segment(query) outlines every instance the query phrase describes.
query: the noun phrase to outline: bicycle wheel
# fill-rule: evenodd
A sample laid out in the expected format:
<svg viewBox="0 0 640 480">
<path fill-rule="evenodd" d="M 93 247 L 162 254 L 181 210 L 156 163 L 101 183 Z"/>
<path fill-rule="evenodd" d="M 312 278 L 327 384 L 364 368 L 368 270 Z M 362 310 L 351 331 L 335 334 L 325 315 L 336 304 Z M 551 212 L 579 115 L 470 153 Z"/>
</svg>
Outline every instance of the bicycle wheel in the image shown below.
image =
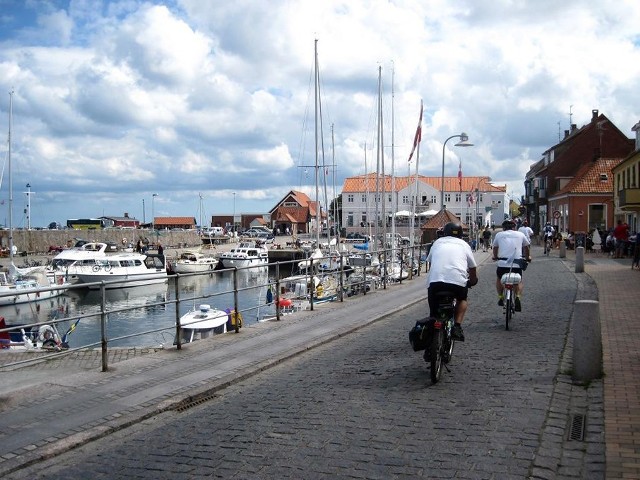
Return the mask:
<svg viewBox="0 0 640 480">
<path fill-rule="evenodd" d="M 509 325 L 512 315 L 512 300 L 511 295 L 508 294 L 505 299 L 505 327 L 508 332 L 509 329 Z"/>
<path fill-rule="evenodd" d="M 436 329 L 433 333 L 430 348 L 430 362 L 431 368 L 430 375 L 433 384 L 437 383 L 441 376 L 442 370 L 442 365 L 443 341 L 444 333 L 442 329 Z"/>
<path fill-rule="evenodd" d="M 451 359 L 455 341 L 450 335 L 443 335 L 444 338 L 443 343 L 443 349 L 444 353 L 443 358 L 443 363 L 448 364 Z"/>
</svg>

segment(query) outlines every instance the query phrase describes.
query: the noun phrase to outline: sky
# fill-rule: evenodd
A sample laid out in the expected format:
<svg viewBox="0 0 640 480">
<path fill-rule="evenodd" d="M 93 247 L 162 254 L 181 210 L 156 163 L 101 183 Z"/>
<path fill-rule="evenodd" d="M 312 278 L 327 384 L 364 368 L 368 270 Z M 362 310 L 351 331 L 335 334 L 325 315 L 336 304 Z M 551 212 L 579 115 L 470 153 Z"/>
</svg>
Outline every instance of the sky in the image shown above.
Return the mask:
<svg viewBox="0 0 640 480">
<path fill-rule="evenodd" d="M 36 227 L 73 218 L 125 215 L 150 223 L 152 216 L 191 216 L 205 221 L 213 215 L 268 212 L 289 190 L 301 190 L 314 199 L 316 172 L 326 183 L 327 197 L 340 193 L 344 178 L 371 172 L 384 165 L 385 174 L 415 175 L 416 161 L 407 162 L 417 128 L 421 101 L 424 107 L 418 166 L 419 175 L 441 175 L 443 143 L 450 136 L 466 133 L 474 147 L 455 147 L 455 137 L 445 145 L 445 175 L 487 176 L 497 185 L 506 185 L 509 198 L 520 200 L 525 173 L 574 124 L 580 127 L 590 121 L 593 108 L 604 114 L 631 139 L 640 115 L 637 92 L 640 73 L 640 3 L 636 0 L 563 0 L 233 0 L 114 1 L 82 0 L 0 0 L 0 110 L 2 138 L 9 138 L 9 92 L 13 91 L 11 162 L 13 195 L 9 194 L 7 142 L 3 142 L 3 176 L 0 191 L 0 223 L 7 225 L 8 205 L 13 203 L 13 227 Z M 314 69 L 316 40 L 321 112 L 319 119 L 320 168 L 316 170 Z M 382 157 L 377 157 L 379 90 L 382 115 Z"/>
</svg>

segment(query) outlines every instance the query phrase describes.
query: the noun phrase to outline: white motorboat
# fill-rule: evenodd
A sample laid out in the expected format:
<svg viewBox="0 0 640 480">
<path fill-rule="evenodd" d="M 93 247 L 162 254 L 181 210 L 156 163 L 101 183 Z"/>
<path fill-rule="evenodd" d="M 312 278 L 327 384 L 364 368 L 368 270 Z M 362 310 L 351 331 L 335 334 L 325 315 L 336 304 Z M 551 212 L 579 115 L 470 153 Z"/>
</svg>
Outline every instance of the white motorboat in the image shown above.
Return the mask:
<svg viewBox="0 0 640 480">
<path fill-rule="evenodd" d="M 100 242 L 88 242 L 76 247 L 69 248 L 64 250 L 54 257 L 51 262 L 47 267 L 47 276 L 63 274 L 68 282 L 74 283 L 78 281 L 76 272 L 78 268 L 84 265 L 94 265 L 96 259 L 103 259 L 110 255 L 108 252 L 110 248 L 108 244 Z"/>
<path fill-rule="evenodd" d="M 230 251 L 221 253 L 219 257 L 219 260 L 223 268 L 240 268 L 268 264 L 269 260 L 268 255 L 268 250 L 264 244 L 253 241 L 244 241 L 239 243 L 237 247 L 232 248 Z"/>
<path fill-rule="evenodd" d="M 213 308 L 207 304 L 202 304 L 180 317 L 180 333 L 181 343 L 189 343 L 199 339 L 207 338 L 213 334 L 227 333 L 227 322 L 231 323 L 233 313 Z M 233 320 L 238 321 L 237 317 Z M 241 323 L 241 315 L 239 319 Z"/>
<path fill-rule="evenodd" d="M 88 284 L 89 289 L 96 289 L 100 288 L 99 282 L 109 282 L 104 287 L 109 289 L 114 288 L 132 287 L 157 283 L 167 282 L 168 278 L 164 255 L 156 254 L 122 253 L 111 255 L 105 258 L 93 260 L 93 264 L 83 264 L 76 272 L 79 282 Z"/>
<path fill-rule="evenodd" d="M 219 260 L 212 256 L 207 256 L 195 251 L 186 251 L 181 253 L 178 259 L 171 264 L 171 270 L 175 273 L 183 274 L 192 273 L 198 273 L 215 270 Z"/>
<path fill-rule="evenodd" d="M 0 306 L 31 302 L 38 300 L 43 300 L 61 295 L 68 288 L 70 284 L 65 282 L 62 276 L 57 277 L 52 280 L 48 277 L 44 267 L 34 267 L 23 273 L 13 273 L 10 279 L 6 272 L 0 272 Z M 60 287 L 53 290 L 42 291 L 42 289 L 54 286 L 53 281 Z"/>
</svg>

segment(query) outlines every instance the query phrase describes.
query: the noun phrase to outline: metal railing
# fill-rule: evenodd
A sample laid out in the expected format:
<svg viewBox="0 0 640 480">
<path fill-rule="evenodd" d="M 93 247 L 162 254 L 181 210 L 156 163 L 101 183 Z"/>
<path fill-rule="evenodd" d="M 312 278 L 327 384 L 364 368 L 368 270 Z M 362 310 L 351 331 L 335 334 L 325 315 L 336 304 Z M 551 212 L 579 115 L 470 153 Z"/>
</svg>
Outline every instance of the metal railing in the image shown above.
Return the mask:
<svg viewBox="0 0 640 480">
<path fill-rule="evenodd" d="M 0 330 L 0 334 L 20 330 L 37 335 L 39 328 L 50 324 L 56 329 L 63 322 L 75 326 L 82 319 L 93 317 L 99 318 L 100 340 L 73 348 L 54 346 L 46 356 L 0 364 L 0 370 L 47 361 L 76 352 L 97 347 L 101 348 L 101 371 L 106 372 L 109 368 L 109 344 L 135 337 L 174 330 L 174 344 L 177 350 L 182 350 L 181 321 L 180 307 L 186 302 L 194 303 L 198 300 L 208 300 L 223 295 L 233 294 L 233 311 L 228 315 L 235 315 L 236 322 L 229 322 L 237 334 L 240 328 L 240 319 L 252 311 L 257 311 L 264 306 L 259 301 L 241 310 L 238 296 L 243 292 L 258 288 L 273 288 L 273 303 L 275 307 L 275 321 L 280 321 L 285 313 L 282 300 L 286 293 L 283 289 L 283 281 L 292 276 L 283 275 L 283 271 L 295 273 L 299 264 L 312 260 L 312 264 L 300 278 L 304 278 L 303 283 L 309 287 L 305 294 L 311 311 L 319 303 L 315 281 L 316 277 L 332 276 L 338 282 L 334 301 L 344 302 L 346 297 L 365 294 L 378 287 L 386 289 L 391 282 L 401 284 L 404 280 L 402 272 L 408 267 L 408 280 L 420 274 L 420 267 L 424 261 L 427 245 L 389 248 L 369 252 L 342 254 L 337 252 L 316 259 L 296 260 L 268 263 L 259 266 L 225 269 L 188 274 L 171 274 L 166 277 L 173 282 L 174 299 L 146 303 L 144 307 L 175 306 L 175 326 L 147 329 L 119 336 L 109 337 L 109 316 L 138 309 L 140 305 L 108 308 L 107 293 L 113 284 L 123 284 L 122 280 L 75 284 L 66 289 L 70 291 L 97 287 L 101 295 L 97 311 L 19 325 L 10 325 Z M 232 290 L 181 296 L 181 284 L 187 279 L 200 276 L 224 275 L 230 273 L 234 276 Z M 266 281 L 256 285 L 240 284 L 240 277 L 258 268 L 267 269 Z M 354 262 L 367 266 L 375 256 L 380 259 L 380 273 L 369 273 L 366 268 L 353 267 L 344 259 L 348 256 Z M 397 280 L 389 275 L 389 264 L 385 259 L 397 255 L 399 262 L 400 273 Z M 333 260 L 338 262 L 334 271 L 321 271 L 321 266 Z M 60 290 L 58 285 L 37 290 L 41 292 Z M 354 280 L 348 280 L 349 274 L 353 275 L 358 269 Z M 0 294 L 0 300 L 13 294 Z M 407 265 L 406 259 L 410 259 L 412 265 Z M 269 278 L 269 271 L 273 271 L 273 277 Z M 3 349 L 7 346 L 0 344 Z"/>
</svg>

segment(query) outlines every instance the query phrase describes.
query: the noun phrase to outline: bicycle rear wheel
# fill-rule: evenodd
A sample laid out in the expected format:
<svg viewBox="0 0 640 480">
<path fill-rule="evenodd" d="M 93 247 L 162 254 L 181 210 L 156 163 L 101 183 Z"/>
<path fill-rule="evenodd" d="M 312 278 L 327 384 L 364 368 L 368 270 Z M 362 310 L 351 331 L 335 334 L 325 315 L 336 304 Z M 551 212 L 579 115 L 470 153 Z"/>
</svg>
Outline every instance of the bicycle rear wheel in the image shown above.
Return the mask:
<svg viewBox="0 0 640 480">
<path fill-rule="evenodd" d="M 507 295 L 505 299 L 505 327 L 507 331 L 509 330 L 509 326 L 512 316 L 512 300 L 511 295 Z"/>
<path fill-rule="evenodd" d="M 435 329 L 432 336 L 430 348 L 430 365 L 431 369 L 430 374 L 432 383 L 437 383 L 441 376 L 443 359 L 442 357 L 443 349 L 443 341 L 444 333 L 442 329 Z"/>
</svg>

